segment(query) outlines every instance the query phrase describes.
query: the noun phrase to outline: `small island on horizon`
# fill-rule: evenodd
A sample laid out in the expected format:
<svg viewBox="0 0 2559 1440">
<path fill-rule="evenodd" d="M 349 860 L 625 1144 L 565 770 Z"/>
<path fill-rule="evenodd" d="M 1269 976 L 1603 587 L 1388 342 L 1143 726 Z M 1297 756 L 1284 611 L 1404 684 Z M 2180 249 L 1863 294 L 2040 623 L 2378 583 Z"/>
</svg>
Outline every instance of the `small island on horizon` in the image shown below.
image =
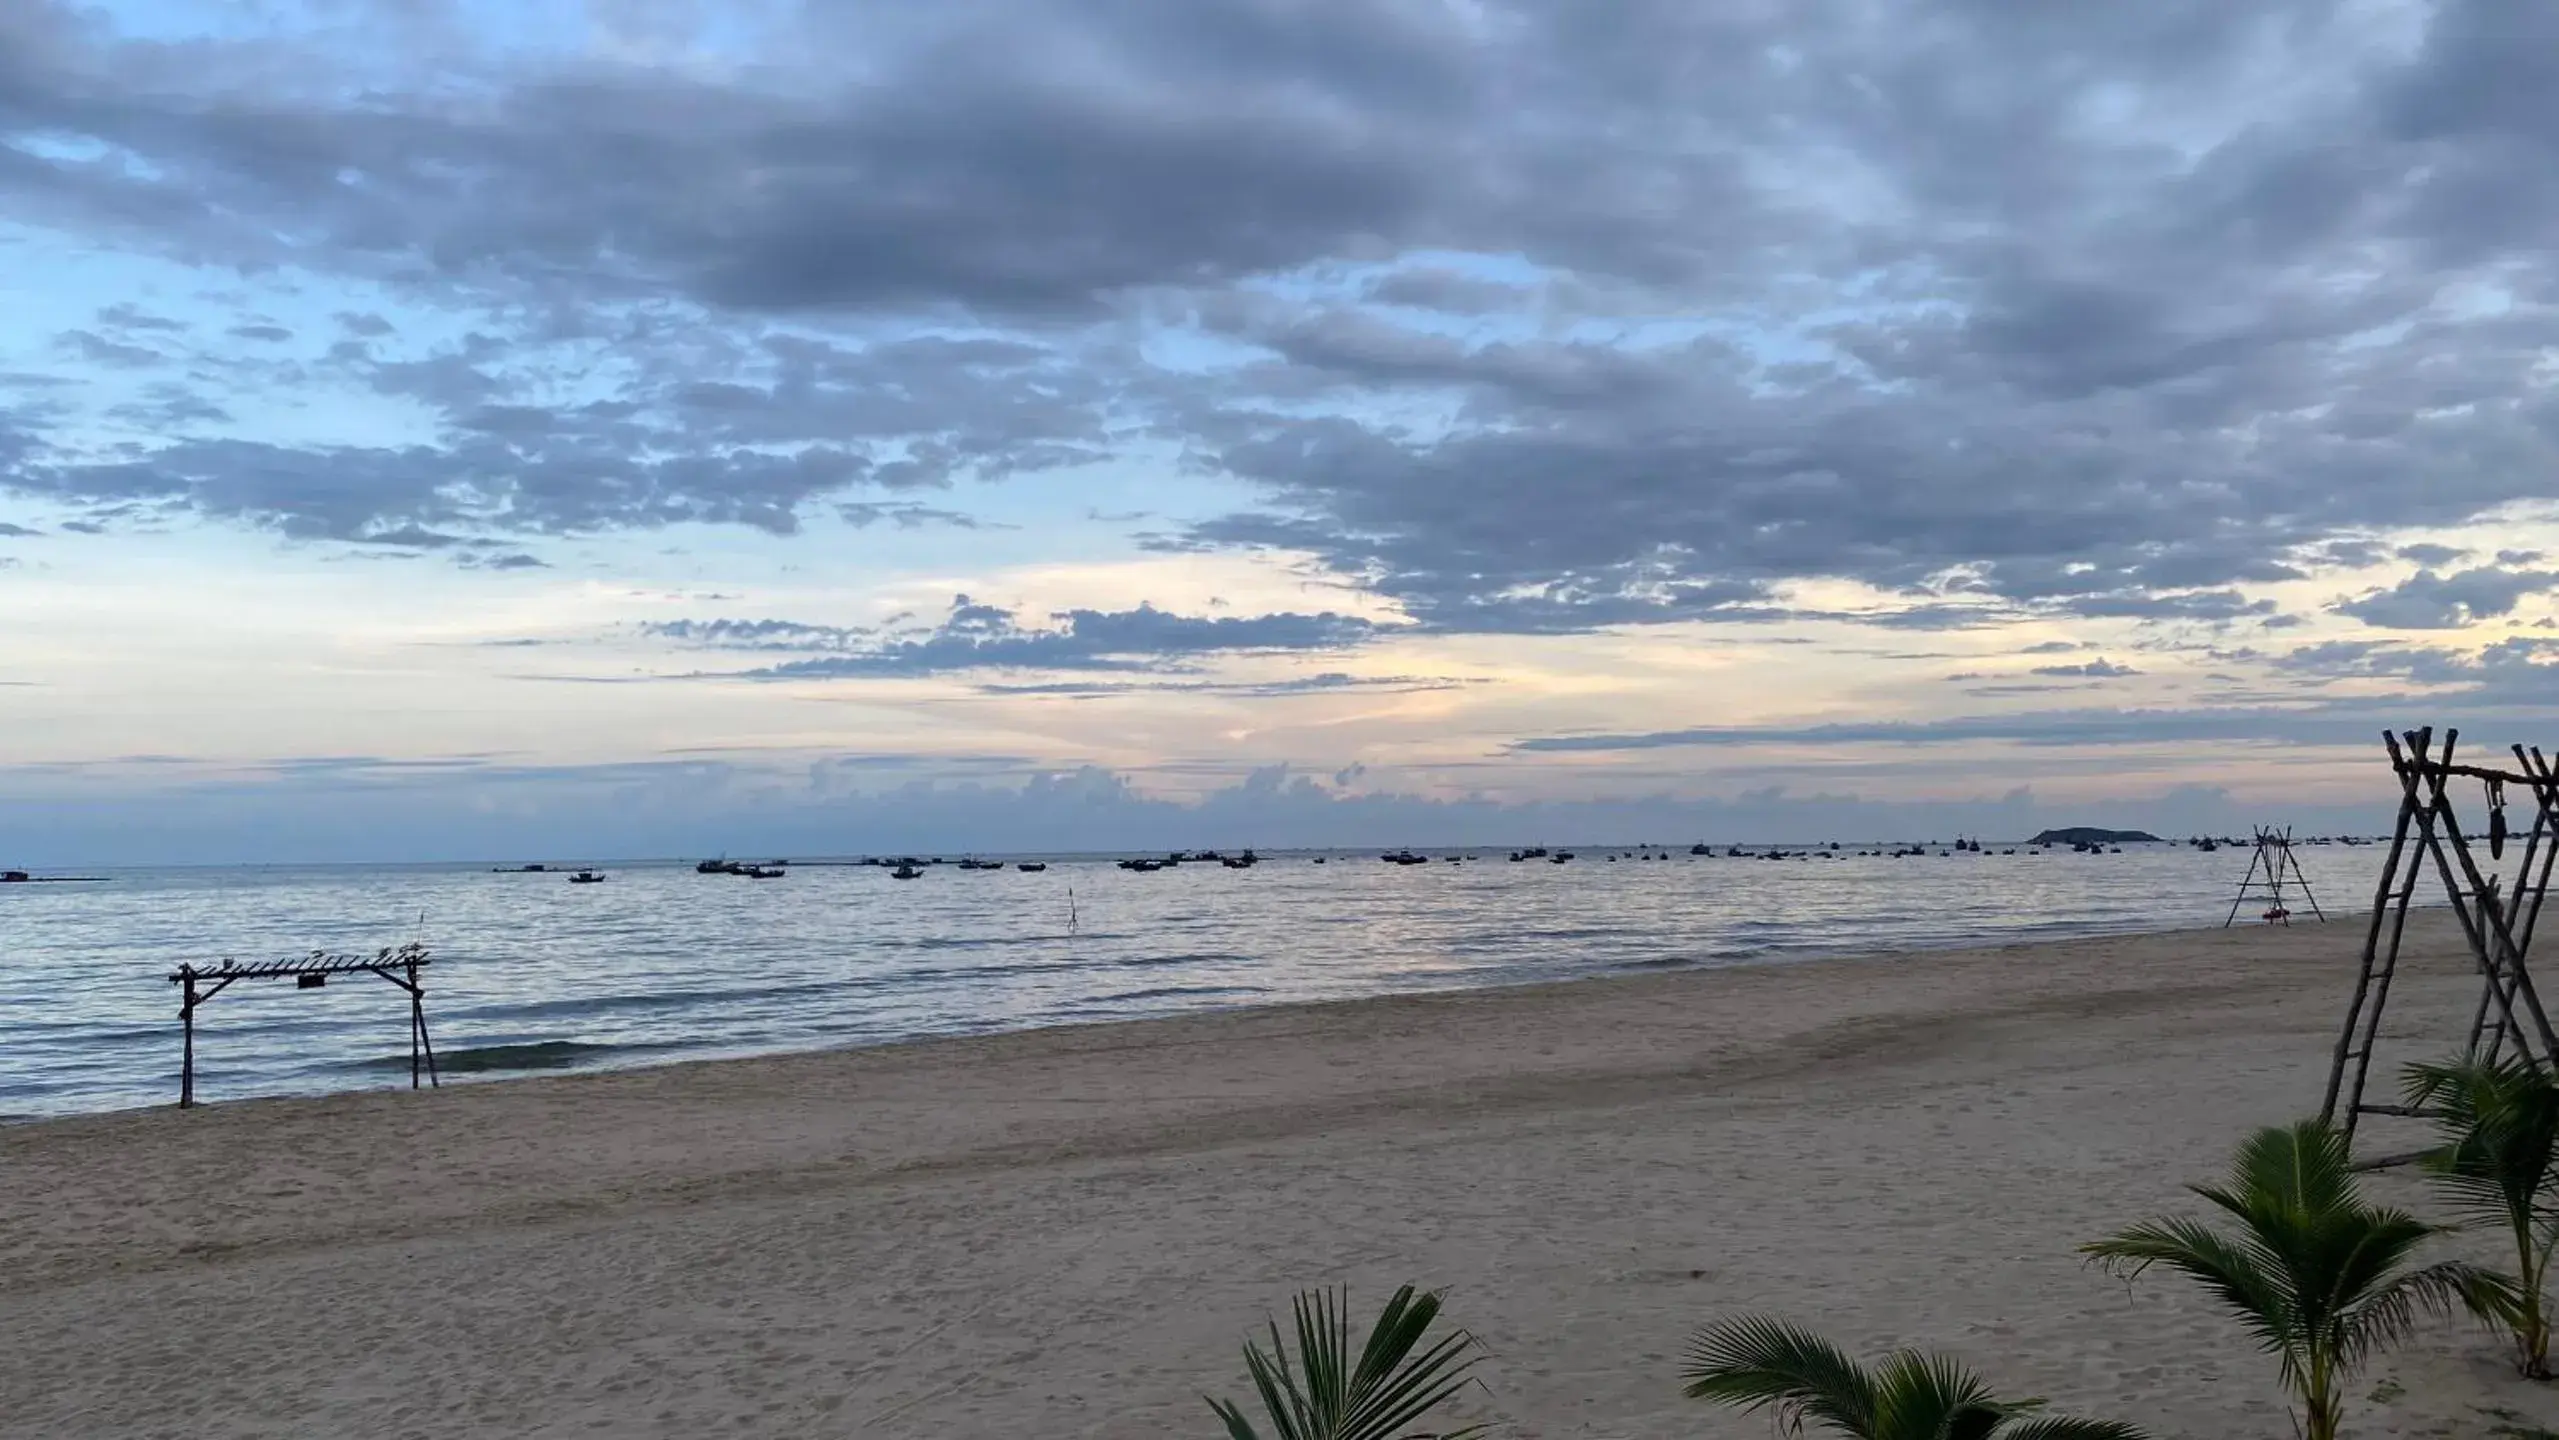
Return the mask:
<svg viewBox="0 0 2559 1440">
<path fill-rule="evenodd" d="M 2043 830 L 2026 843 L 2036 845 L 2072 845 L 2159 842 L 2161 838 L 2142 830 L 2118 830 L 2083 826 Z"/>
</svg>

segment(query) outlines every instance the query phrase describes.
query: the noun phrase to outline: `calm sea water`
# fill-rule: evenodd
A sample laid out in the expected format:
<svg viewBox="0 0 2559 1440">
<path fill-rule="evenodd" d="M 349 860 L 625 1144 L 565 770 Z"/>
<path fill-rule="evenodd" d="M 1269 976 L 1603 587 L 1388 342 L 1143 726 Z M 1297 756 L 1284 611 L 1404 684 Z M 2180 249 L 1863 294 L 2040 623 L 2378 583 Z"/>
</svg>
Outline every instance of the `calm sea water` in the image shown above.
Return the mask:
<svg viewBox="0 0 2559 1440">
<path fill-rule="evenodd" d="M 1391 866 L 1370 855 L 1270 855 L 1249 871 L 1196 863 L 1143 875 L 1094 859 L 1056 859 L 1046 872 L 934 870 L 908 883 L 875 868 L 802 866 L 773 881 L 696 874 L 689 862 L 613 865 L 605 885 L 472 866 L 114 871 L 104 883 L 0 885 L 0 1116 L 31 1116 L 169 1103 L 176 1093 L 180 1046 L 174 966 L 426 942 L 434 956 L 427 987 L 430 1025 L 449 1079 L 815 1048 L 1151 1016 L 1266 1003 L 1517 983 L 1656 968 L 1752 964 L 1837 953 L 2220 923 L 2250 853 L 2132 845 L 2118 854 L 1981 854 L 1784 860 L 1672 857 L 1611 862 L 1588 848 L 1571 864 L 1507 863 L 1499 851 Z M 406 1000 L 382 981 L 353 975 L 311 992 L 277 981 L 239 983 L 198 1013 L 199 1094 L 209 1100 L 407 1084 Z M 2333 913 L 2362 909 L 2379 871 L 2380 846 L 2300 849 L 2317 894 Z"/>
</svg>

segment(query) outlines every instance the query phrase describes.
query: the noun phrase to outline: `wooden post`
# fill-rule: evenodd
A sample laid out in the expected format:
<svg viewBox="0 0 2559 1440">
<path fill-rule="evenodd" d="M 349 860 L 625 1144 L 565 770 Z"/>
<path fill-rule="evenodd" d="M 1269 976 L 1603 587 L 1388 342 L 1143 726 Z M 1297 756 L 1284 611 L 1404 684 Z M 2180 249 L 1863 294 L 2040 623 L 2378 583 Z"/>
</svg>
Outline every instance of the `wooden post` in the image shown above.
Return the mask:
<svg viewBox="0 0 2559 1440">
<path fill-rule="evenodd" d="M 2292 875 L 2305 901 L 2311 905 L 2316 920 L 2324 923 L 2325 916 L 2292 848 L 2292 826 L 2286 825 L 2282 832 L 2283 856 L 2290 866 Z"/>
<path fill-rule="evenodd" d="M 428 1086 L 441 1089 L 423 1005 L 423 994 L 416 955 L 412 954 L 407 958 L 406 970 L 412 1006 L 413 1033 L 412 1088 L 417 1089 L 419 1056 L 423 1055 Z"/>
<path fill-rule="evenodd" d="M 2410 755 L 2403 754 L 2399 737 L 2385 730 L 2383 737 L 2392 766 L 2403 787 L 2403 798 L 2373 905 L 2367 939 L 2347 1022 L 2338 1042 L 2321 1115 L 2323 1122 L 2341 1123 L 2350 1145 L 2361 1110 L 2371 1055 L 2403 937 L 2409 903 L 2423 870 L 2423 859 L 2406 851 L 2412 824 L 2423 837 L 2433 818 L 2420 807 L 2417 772 Z M 2414 760 L 2422 760 L 2431 745 L 2432 727 L 2424 727 L 2407 736 Z M 2356 1065 L 2352 1090 L 2340 1097 L 2348 1062 Z M 2342 1117 L 2337 1109 L 2340 1098 L 2346 1100 Z"/>
<path fill-rule="evenodd" d="M 2395 842 L 2393 867 L 2405 861 L 2406 874 L 2388 908 L 2390 930 L 2377 975 L 2371 973 L 2373 948 L 2368 942 L 2366 971 L 2372 982 L 2369 1008 L 2362 1012 L 2363 1023 L 2355 1051 L 2355 1079 L 2347 1101 L 2344 1126 L 2349 1145 L 2363 1110 L 2371 1057 L 2378 1043 L 2378 1032 L 2402 945 L 2409 906 L 2424 869 L 2420 855 L 2402 853 Z M 2401 835 L 2414 814 L 2420 845 L 2425 844 L 2432 816 L 2416 812 L 2415 774 L 2408 774 L 2405 796 L 2409 808 L 2401 813 Z M 2372 928 L 2377 935 L 2381 927 L 2384 910 L 2376 908 Z M 2426 732 L 2420 731 L 2414 742 L 2421 753 L 2426 741 Z"/>
<path fill-rule="evenodd" d="M 183 993 L 181 1016 L 184 1038 L 183 1047 L 180 1108 L 191 1108 L 193 1104 L 193 1019 L 197 1001 L 194 969 L 190 963 L 181 966 Z"/>
</svg>

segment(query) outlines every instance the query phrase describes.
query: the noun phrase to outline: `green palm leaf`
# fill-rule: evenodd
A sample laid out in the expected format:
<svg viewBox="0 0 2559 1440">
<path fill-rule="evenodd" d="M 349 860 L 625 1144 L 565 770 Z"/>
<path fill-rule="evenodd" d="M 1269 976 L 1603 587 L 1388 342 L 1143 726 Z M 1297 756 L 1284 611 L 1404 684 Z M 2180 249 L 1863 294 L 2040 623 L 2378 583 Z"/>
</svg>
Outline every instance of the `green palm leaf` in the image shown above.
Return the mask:
<svg viewBox="0 0 2559 1440">
<path fill-rule="evenodd" d="M 2149 1221 L 2082 1248 L 2102 1267 L 2131 1279 L 2163 1264 L 2200 1284 L 2239 1317 L 2262 1348 L 2277 1358 L 2280 1382 L 2301 1402 L 2304 1440 L 2334 1440 L 2346 1382 L 2372 1355 L 2405 1339 L 2420 1318 L 2497 1292 L 2493 1279 L 2457 1261 L 2412 1268 L 2418 1248 L 2441 1230 L 2398 1210 L 2365 1204 L 2356 1186 L 2342 1134 L 2319 1121 L 2261 1130 L 2241 1147 L 2223 1184 L 2193 1188 L 2236 1224 L 2226 1232 L 2183 1218 Z"/>
<path fill-rule="evenodd" d="M 1857 1436 L 1873 1433 L 1878 1405 L 1877 1383 L 1857 1362 L 1822 1337 L 1770 1317 L 1742 1317 L 1709 1327 L 1692 1338 L 1683 1372 L 1686 1397 L 1737 1405 L 1748 1411 L 1774 1407 L 1794 1425 L 1807 1416 Z"/>
<path fill-rule="evenodd" d="M 2544 1295 L 2545 1277 L 2559 1245 L 2559 1092 L 2551 1076 L 2519 1056 L 2500 1061 L 2470 1058 L 2447 1064 L 2410 1066 L 2403 1075 L 2409 1105 L 2436 1113 L 2442 1145 L 2422 1161 L 2439 1188 L 2468 1219 L 2503 1230 L 2515 1252 L 2513 1276 L 2473 1277 L 2462 1299 L 2476 1315 L 2504 1329 L 2512 1339 L 2519 1369 L 2530 1378 L 2549 1378 L 2551 1327 Z"/>
<path fill-rule="evenodd" d="M 2107 1239 L 2081 1247 L 2104 1269 L 2128 1280 L 2137 1279 L 2154 1265 L 2164 1265 L 2199 1283 L 2230 1307 L 2263 1348 L 2279 1357 L 2287 1386 L 2294 1382 L 2303 1342 L 2295 1309 L 2281 1287 L 2274 1257 L 2262 1247 L 2224 1236 L 2190 1219 L 2167 1218 L 2140 1223 Z"/>
<path fill-rule="evenodd" d="M 1692 1339 L 1682 1373 L 1687 1396 L 1755 1411 L 1772 1408 L 1786 1429 L 1797 1432 L 1813 1421 L 1860 1440 L 2009 1440 L 2017 1435 L 2048 1440 L 2144 1440 L 2140 1431 L 2127 1425 L 2036 1414 L 2040 1400 L 2001 1401 L 1974 1371 L 1953 1358 L 1907 1350 L 1891 1352 L 1872 1372 L 1821 1336 L 1770 1317 L 1749 1315 L 1710 1325 Z"/>
<path fill-rule="evenodd" d="M 2146 1440 L 2145 1434 L 2136 1427 L 2119 1422 L 2055 1415 L 2037 1415 L 2015 1420 L 1998 1432 L 2000 1440 Z"/>
<path fill-rule="evenodd" d="M 1461 1440 L 1484 1433 L 1481 1426 L 1438 1433 L 1408 1429 L 1466 1389 L 1480 1350 L 1473 1337 L 1462 1329 L 1422 1345 L 1441 1307 L 1438 1297 L 1404 1286 L 1395 1293 L 1356 1349 L 1342 1291 L 1310 1291 L 1298 1296 L 1293 1305 L 1294 1351 L 1275 1323 L 1269 1329 L 1269 1348 L 1246 1344 L 1247 1370 L 1275 1440 Z M 1208 1402 L 1232 1440 L 1261 1440 L 1240 1406 L 1212 1398 Z"/>
</svg>

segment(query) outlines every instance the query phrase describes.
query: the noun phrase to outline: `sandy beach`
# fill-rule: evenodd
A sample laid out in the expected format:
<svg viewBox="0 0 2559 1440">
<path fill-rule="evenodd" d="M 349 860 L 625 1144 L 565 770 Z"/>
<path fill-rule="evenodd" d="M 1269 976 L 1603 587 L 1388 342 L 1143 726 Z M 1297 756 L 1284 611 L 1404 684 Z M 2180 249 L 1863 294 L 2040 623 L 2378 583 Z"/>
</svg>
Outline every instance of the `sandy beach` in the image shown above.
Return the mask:
<svg viewBox="0 0 2559 1440">
<path fill-rule="evenodd" d="M 2190 1287 L 2164 1276 L 2131 1290 L 2082 1266 L 2074 1245 L 2184 1200 L 2249 1127 L 2315 1111 L 2362 927 L 2354 921 L 1865 958 L 1339 1004 L 609 1074 L 99 1116 L 0 1129 L 0 1436 L 1206 1436 L 1217 1432 L 1199 1393 L 1242 1394 L 1239 1340 L 1299 1285 L 1347 1281 L 1371 1305 L 1400 1280 L 1438 1287 L 1491 1350 L 1475 1412 L 1520 1437 L 1766 1436 L 1769 1424 L 1679 1399 L 1677 1357 L 1694 1325 L 1737 1310 L 1775 1310 L 1864 1349 L 1913 1342 L 1961 1352 L 2005 1389 L 2197 1440 L 2289 1434 L 2269 1364 Z M 2349 1424 L 2359 1437 L 2485 1435 L 2503 1421 L 2559 1426 L 2559 1396 L 2510 1377 L 2491 1338 L 2450 1320 L 2374 1368 Z M 2440 915 L 2419 917 L 2391 1014 L 2411 1054 L 2449 1049 L 2476 993 Z M 2426 1199 L 2404 1171 L 2377 1182 L 2393 1198 Z"/>
</svg>

